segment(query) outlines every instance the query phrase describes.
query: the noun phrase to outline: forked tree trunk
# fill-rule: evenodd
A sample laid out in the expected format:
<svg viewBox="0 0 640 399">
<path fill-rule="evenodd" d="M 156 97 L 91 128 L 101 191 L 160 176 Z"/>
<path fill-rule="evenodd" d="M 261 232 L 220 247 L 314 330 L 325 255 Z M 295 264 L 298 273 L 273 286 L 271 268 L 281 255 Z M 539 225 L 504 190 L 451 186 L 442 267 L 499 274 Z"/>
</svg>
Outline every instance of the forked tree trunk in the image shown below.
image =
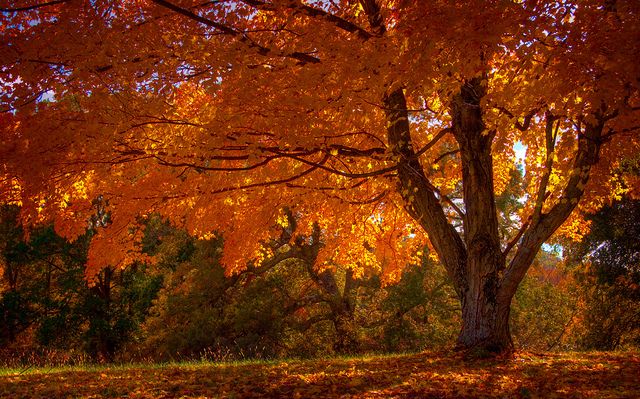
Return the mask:
<svg viewBox="0 0 640 399">
<path fill-rule="evenodd" d="M 459 144 L 462 168 L 464 203 L 463 227 L 465 232 L 461 235 L 449 224 L 444 214 L 441 200 L 434 189 L 424 182 L 428 181 L 410 144 L 410 134 L 405 100 L 401 90 L 394 91 L 386 98 L 389 138 L 401 160 L 398 167 L 401 186 L 406 187 L 418 187 L 413 201 L 409 198 L 407 209 L 428 233 L 435 249 L 453 281 L 462 306 L 462 327 L 457 343 L 458 349 L 476 349 L 493 353 L 509 352 L 513 349 L 509 328 L 509 309 L 513 292 L 501 289 L 500 275 L 505 269 L 505 256 L 501 251 L 493 186 L 491 147 L 494 132 L 486 132 L 479 104 L 484 91 L 478 80 L 468 83 L 454 99 L 452 106 L 452 133 Z"/>
<path fill-rule="evenodd" d="M 462 170 L 464 209 L 463 235 L 467 252 L 466 279 L 460 282 L 463 326 L 458 341 L 458 347 L 464 349 L 479 349 L 494 353 L 499 353 L 511 350 L 513 346 L 509 330 L 509 311 L 511 296 L 502 294 L 500 287 L 500 271 L 505 270 L 505 258 L 501 250 L 493 181 L 493 162 L 491 148 L 495 131 L 487 131 L 483 120 L 480 102 L 485 90 L 480 79 L 475 79 L 463 85 L 459 94 L 455 96 L 451 104 L 452 122 L 452 133 L 459 145 Z"/>
<path fill-rule="evenodd" d="M 546 169 L 539 185 L 533 213 L 503 252 L 499 232 L 493 180 L 492 144 L 496 131 L 487 129 L 483 121 L 481 100 L 486 89 L 481 78 L 475 78 L 463 84 L 459 93 L 453 97 L 450 108 L 451 126 L 448 130 L 454 137 L 459 147 L 464 206 L 460 207 L 444 196 L 429 182 L 418 155 L 412 146 L 409 118 L 403 90 L 399 87 L 387 94 L 384 99 L 387 122 L 387 137 L 397 164 L 398 181 L 407 211 L 424 229 L 453 282 L 462 306 L 463 325 L 457 342 L 459 349 L 474 349 L 494 353 L 510 352 L 513 348 L 509 327 L 509 315 L 511 300 L 541 246 L 568 217 L 576 206 L 588 181 L 591 167 L 597 163 L 604 124 L 608 117 L 600 110 L 594 114 L 596 123 L 584 122 L 584 128 L 578 128 L 578 146 L 567 182 L 558 201 L 546 212 L 542 212 L 546 196 L 548 178 L 552 170 L 555 139 L 553 129 L 555 118 L 549 110 L 544 116 L 547 120 L 546 131 L 547 158 Z M 445 214 L 443 206 L 455 211 L 462 222 L 462 231 L 453 227 Z"/>
<path fill-rule="evenodd" d="M 513 346 L 509 332 L 509 311 L 511 300 L 541 246 L 569 216 L 579 201 L 587 184 L 592 166 L 597 164 L 605 122 L 616 116 L 619 111 L 608 109 L 604 103 L 598 108 L 589 110 L 590 118 L 579 118 L 580 122 L 576 128 L 578 143 L 573 162 L 559 200 L 544 212 L 549 178 L 553 169 L 555 135 L 553 128 L 556 118 L 550 109 L 544 114 L 547 120 L 546 137 L 547 162 L 539 184 L 533 213 L 502 253 L 495 202 L 491 147 L 496 131 L 487 129 L 483 121 L 483 106 L 481 100 L 486 93 L 486 77 L 478 76 L 463 83 L 459 93 L 453 96 L 450 106 L 451 127 L 442 131 L 420 151 L 416 152 L 411 139 L 410 118 L 401 82 L 390 82 L 388 91 L 383 100 L 386 117 L 388 143 L 397 163 L 398 185 L 408 213 L 423 227 L 454 285 L 462 304 L 463 325 L 458 341 L 459 348 L 483 348 L 493 352 L 509 351 Z M 445 133 L 452 133 L 459 147 L 464 193 L 464 205 L 462 209 L 441 193 L 428 179 L 419 156 L 434 145 Z M 362 0 L 363 9 L 368 18 L 371 29 L 379 35 L 384 35 L 386 31 L 378 2 L 374 0 Z M 443 205 L 456 211 L 463 224 L 463 234 L 449 223 Z M 514 127 L 525 132 L 537 111 L 526 116 L 523 123 L 516 121 Z M 603 10 L 610 12 L 613 7 L 606 6 Z"/>
</svg>

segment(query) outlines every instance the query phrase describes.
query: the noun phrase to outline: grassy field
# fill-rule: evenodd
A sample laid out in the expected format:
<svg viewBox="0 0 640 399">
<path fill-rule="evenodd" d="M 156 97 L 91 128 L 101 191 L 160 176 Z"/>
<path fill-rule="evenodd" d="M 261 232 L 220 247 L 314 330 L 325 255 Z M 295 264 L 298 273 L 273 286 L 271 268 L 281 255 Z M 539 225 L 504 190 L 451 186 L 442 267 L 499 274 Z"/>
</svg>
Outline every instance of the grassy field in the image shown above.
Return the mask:
<svg viewBox="0 0 640 399">
<path fill-rule="evenodd" d="M 640 353 L 554 353 L 542 354 L 520 353 L 508 360 L 477 360 L 469 361 L 448 352 L 431 352 L 413 355 L 384 356 L 280 362 L 246 362 L 217 364 L 200 362 L 158 365 L 95 366 L 87 367 L 14 370 L 0 369 L 0 397 L 7 398 L 274 398 L 640 398 Z"/>
</svg>

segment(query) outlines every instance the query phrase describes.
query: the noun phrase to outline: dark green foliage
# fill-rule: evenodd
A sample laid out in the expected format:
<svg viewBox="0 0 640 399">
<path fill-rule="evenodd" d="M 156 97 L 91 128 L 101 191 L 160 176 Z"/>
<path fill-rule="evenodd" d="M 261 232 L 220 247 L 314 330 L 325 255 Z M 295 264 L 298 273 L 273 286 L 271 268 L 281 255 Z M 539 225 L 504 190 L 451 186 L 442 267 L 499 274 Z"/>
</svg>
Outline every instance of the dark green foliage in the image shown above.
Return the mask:
<svg viewBox="0 0 640 399">
<path fill-rule="evenodd" d="M 145 265 L 122 270 L 105 269 L 101 272 L 95 285 L 89 287 L 83 279 L 83 268 L 75 269 L 73 275 L 67 275 L 65 283 L 57 293 L 57 300 L 51 302 L 45 315 L 40 318 L 40 326 L 37 331 L 38 341 L 43 345 L 62 349 L 81 348 L 94 359 L 112 361 L 118 349 L 131 340 L 146 316 L 147 311 L 161 284 L 161 277 L 146 273 Z"/>
<path fill-rule="evenodd" d="M 426 348 L 433 348 L 452 342 L 458 332 L 460 316 L 460 311 L 453 287 L 449 280 L 443 267 L 429 258 L 425 256 L 422 265 L 411 265 L 403 272 L 401 280 L 397 284 L 386 287 L 386 296 L 382 303 L 382 308 L 385 312 L 383 337 L 386 351 L 393 352 L 417 351 Z"/>
<path fill-rule="evenodd" d="M 510 325 L 517 347 L 528 350 L 545 350 L 574 349 L 574 341 L 568 338 L 571 328 L 575 324 L 579 300 L 571 288 L 572 280 L 570 274 L 566 272 L 561 260 L 556 254 L 545 251 L 540 251 L 527 275 L 519 286 L 512 303 L 510 318 Z"/>
<path fill-rule="evenodd" d="M 0 328 L 0 347 L 6 346 L 14 341 L 19 333 L 25 330 L 30 324 L 33 317 L 33 312 L 28 303 L 19 291 L 8 291 L 0 297 Z"/>
<path fill-rule="evenodd" d="M 219 261 L 221 242 L 213 240 L 192 242 L 194 248 L 191 258 L 177 265 L 175 272 L 169 273 L 165 284 L 152 310 L 152 315 L 145 324 L 146 339 L 145 348 L 150 355 L 163 359 L 176 358 L 190 358 L 208 356 L 271 358 L 291 353 L 287 351 L 287 337 L 290 330 L 289 322 L 291 299 L 287 297 L 287 286 L 295 279 L 296 265 L 289 264 L 257 274 L 253 269 L 227 278 Z"/>
<path fill-rule="evenodd" d="M 220 242 L 197 241 L 192 259 L 179 265 L 174 272 L 168 274 L 166 283 L 145 325 L 147 354 L 163 359 L 200 357 L 205 356 L 231 358 L 317 357 L 340 353 L 414 351 L 451 342 L 458 330 L 459 312 L 452 287 L 446 279 L 444 268 L 425 257 L 425 264 L 408 268 L 398 284 L 382 288 L 376 275 L 355 279 L 350 271 L 339 268 L 317 272 L 297 258 L 286 259 L 265 270 L 259 266 L 227 278 L 218 262 Z"/>
<path fill-rule="evenodd" d="M 95 204 L 100 216 L 91 221 L 95 226 L 73 243 L 60 238 L 49 225 L 34 230 L 27 240 L 16 222 L 19 208 L 3 206 L 0 227 L 3 274 L 0 287 L 0 348 L 13 348 L 20 341 L 40 350 L 46 348 L 89 355 L 94 361 L 137 360 L 141 355 L 158 360 L 201 358 L 220 360 L 249 358 L 312 357 L 369 352 L 413 352 L 451 344 L 460 328 L 460 311 L 455 292 L 442 265 L 425 255 L 421 265 L 408 265 L 397 283 L 382 287 L 379 275 L 369 274 L 358 277 L 338 265 L 317 271 L 314 254 L 322 243 L 319 238 L 291 240 L 296 225 L 283 232 L 283 241 L 271 242 L 274 256 L 228 277 L 220 263 L 223 239 L 198 240 L 156 216 L 141 221 L 146 230 L 141 244 L 144 252 L 156 258 L 156 265 L 135 264 L 125 269 L 102 269 L 92 286 L 87 285 L 84 274 L 87 251 L 94 230 L 109 223 L 109 215 L 102 201 Z M 640 205 L 627 201 L 606 209 L 595 217 L 592 233 L 570 251 L 574 258 L 587 257 L 591 266 L 577 275 L 586 308 L 580 315 L 578 298 L 570 288 L 572 283 L 557 255 L 542 251 L 514 298 L 511 315 L 511 328 L 519 348 L 542 350 L 573 348 L 576 320 L 582 319 L 581 344 L 587 348 L 610 349 L 638 342 L 638 289 L 639 231 Z M 521 206 L 516 198 L 498 197 L 499 207 L 505 218 Z M 510 184 L 518 185 L 521 173 L 515 172 Z"/>
<path fill-rule="evenodd" d="M 524 204 L 522 200 L 525 195 L 524 187 L 526 186 L 524 179 L 524 168 L 522 164 L 518 164 L 516 168 L 512 169 L 509 173 L 509 180 L 501 195 L 495 196 L 496 208 L 498 212 L 500 231 L 500 235 L 502 239 L 514 236 L 520 227 L 520 220 L 516 216 L 522 208 Z"/>
<path fill-rule="evenodd" d="M 592 224 L 591 231 L 576 248 L 574 257 L 587 257 L 591 263 L 592 274 L 600 284 L 615 284 L 620 278 L 629 279 L 636 282 L 640 282 L 640 225 L 640 200 L 624 199 L 604 208 L 599 212 L 590 217 Z"/>
<path fill-rule="evenodd" d="M 578 245 L 572 247 L 571 256 L 573 263 L 587 265 L 577 269 L 577 279 L 582 295 L 585 307 L 582 318 L 584 330 L 581 339 L 581 345 L 587 349 L 611 350 L 627 345 L 640 346 L 640 239 L 640 201 L 626 198 L 606 207 L 592 217 L 592 230 Z"/>
<path fill-rule="evenodd" d="M 88 286 L 84 274 L 88 246 L 93 232 L 89 231 L 74 242 L 68 242 L 55 233 L 52 226 L 46 226 L 33 230 L 27 241 L 16 223 L 18 212 L 16 207 L 3 207 L 2 212 L 2 236 L 4 240 L 2 259 L 4 266 L 3 282 L 7 287 L 0 291 L 0 314 L 4 322 L 0 328 L 0 346 L 11 347 L 21 334 L 31 335 L 29 343 L 35 350 L 37 346 L 67 350 L 83 350 L 95 360 L 112 360 L 117 350 L 134 336 L 161 284 L 161 277 L 148 272 L 146 266 L 138 265 L 122 270 L 106 269 L 100 272 L 94 285 Z"/>
<path fill-rule="evenodd" d="M 165 231 L 158 243 L 156 255 L 168 269 L 163 286 L 151 310 L 151 316 L 145 323 L 146 348 L 154 356 L 165 358 L 180 356 L 192 357 L 214 345 L 217 337 L 226 335 L 220 322 L 223 316 L 220 305 L 224 293 L 226 281 L 223 270 L 218 261 L 220 245 L 220 241 L 195 241 L 189 238 L 183 237 L 181 232 L 175 229 L 171 232 Z M 183 254 L 189 251 L 191 256 L 185 260 L 177 261 L 181 257 L 177 254 Z"/>
</svg>

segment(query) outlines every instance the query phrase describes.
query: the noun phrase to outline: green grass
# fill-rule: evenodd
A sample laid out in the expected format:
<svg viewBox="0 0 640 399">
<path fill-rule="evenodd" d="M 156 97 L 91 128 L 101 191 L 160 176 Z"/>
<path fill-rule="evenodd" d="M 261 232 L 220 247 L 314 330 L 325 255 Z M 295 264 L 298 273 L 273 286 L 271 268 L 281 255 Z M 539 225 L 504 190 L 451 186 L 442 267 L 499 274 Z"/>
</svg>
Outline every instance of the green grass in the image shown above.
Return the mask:
<svg viewBox="0 0 640 399">
<path fill-rule="evenodd" d="M 280 359 L 249 359 L 220 361 L 206 360 L 189 360 L 157 362 L 106 363 L 108 364 L 91 363 L 87 363 L 72 365 L 53 365 L 37 366 L 25 365 L 21 367 L 4 367 L 0 366 L 0 376 L 40 374 L 45 374 L 65 372 L 95 372 L 140 369 L 154 369 L 173 368 L 194 369 L 206 367 L 219 367 L 261 365 L 293 364 L 312 363 L 319 359 L 282 358 Z M 364 361 L 372 359 L 380 359 L 391 358 L 402 356 L 414 355 L 416 353 L 410 352 L 405 353 L 363 354 L 344 355 L 333 357 L 330 360 L 341 361 Z"/>
<path fill-rule="evenodd" d="M 171 368 L 194 369 L 206 367 L 231 366 L 254 365 L 262 365 L 275 364 L 294 360 L 271 360 L 248 359 L 244 360 L 218 362 L 207 360 L 194 360 L 159 362 L 138 362 L 128 363 L 94 364 L 90 363 L 77 365 L 30 366 L 27 366 L 18 368 L 14 367 L 6 368 L 0 367 L 0 376 L 24 375 L 39 374 L 46 374 L 66 372 L 90 372 L 119 371 L 137 369 L 148 369 L 153 370 L 158 369 Z"/>
</svg>

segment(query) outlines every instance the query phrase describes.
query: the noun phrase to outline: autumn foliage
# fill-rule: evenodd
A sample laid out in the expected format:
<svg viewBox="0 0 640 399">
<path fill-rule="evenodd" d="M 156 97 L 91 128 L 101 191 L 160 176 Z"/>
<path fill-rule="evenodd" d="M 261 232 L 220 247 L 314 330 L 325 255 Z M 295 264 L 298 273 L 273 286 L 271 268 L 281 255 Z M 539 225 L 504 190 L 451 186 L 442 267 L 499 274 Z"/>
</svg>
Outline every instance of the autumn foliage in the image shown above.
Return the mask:
<svg viewBox="0 0 640 399">
<path fill-rule="evenodd" d="M 108 202 L 110 220 L 92 239 L 86 276 L 90 279 L 106 266 L 123 267 L 145 258 L 139 250 L 141 217 L 156 212 L 201 238 L 224 232 L 224 263 L 229 276 L 275 255 L 271 243 L 286 225 L 285 208 L 297 215 L 297 237 L 312 237 L 317 225 L 323 236 L 314 267 L 320 270 L 340 265 L 360 276 L 367 270 L 379 271 L 387 282 L 398 280 L 405 265 L 418 260 L 427 242 L 446 268 L 462 304 L 464 324 L 459 340 L 460 347 L 485 346 L 498 352 L 511 347 L 508 319 L 511 300 L 541 245 L 556 232 L 578 238 L 589 228 L 581 216 L 626 192 L 637 193 L 639 179 L 624 166 L 638 157 L 640 7 L 636 1 L 526 1 L 516 2 L 322 1 L 248 0 L 208 3 L 177 1 L 46 1 L 2 1 L 1 25 L 2 201 L 21 204 L 24 225 L 53 220 L 59 234 L 71 238 L 83 233 L 100 197 Z M 495 198 L 512 189 L 524 203 L 502 219 Z M 526 171 L 520 187 L 508 184 L 518 166 Z M 516 148 L 527 149 L 521 161 Z"/>
</svg>

